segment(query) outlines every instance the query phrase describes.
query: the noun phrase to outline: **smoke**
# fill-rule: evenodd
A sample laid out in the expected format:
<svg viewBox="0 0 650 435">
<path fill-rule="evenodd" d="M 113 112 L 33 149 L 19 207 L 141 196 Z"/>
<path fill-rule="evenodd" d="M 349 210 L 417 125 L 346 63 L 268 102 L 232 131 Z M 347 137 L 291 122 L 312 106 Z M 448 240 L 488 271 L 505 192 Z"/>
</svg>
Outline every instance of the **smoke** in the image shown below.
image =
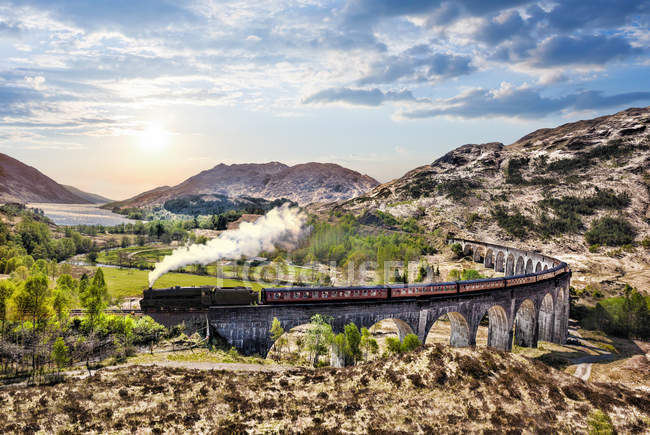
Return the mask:
<svg viewBox="0 0 650 435">
<path fill-rule="evenodd" d="M 301 235 L 307 216 L 297 208 L 291 208 L 286 204 L 272 210 L 252 223 L 244 222 L 235 230 L 229 230 L 222 233 L 216 238 L 208 241 L 205 245 L 196 244 L 174 250 L 171 255 L 165 257 L 161 262 L 157 263 L 155 269 L 149 273 L 149 288 L 164 274 L 168 272 L 190 264 L 199 264 L 206 265 L 224 258 L 237 259 L 243 256 L 254 256 L 264 250 L 272 250 L 277 243 L 287 244 L 296 242 Z"/>
</svg>

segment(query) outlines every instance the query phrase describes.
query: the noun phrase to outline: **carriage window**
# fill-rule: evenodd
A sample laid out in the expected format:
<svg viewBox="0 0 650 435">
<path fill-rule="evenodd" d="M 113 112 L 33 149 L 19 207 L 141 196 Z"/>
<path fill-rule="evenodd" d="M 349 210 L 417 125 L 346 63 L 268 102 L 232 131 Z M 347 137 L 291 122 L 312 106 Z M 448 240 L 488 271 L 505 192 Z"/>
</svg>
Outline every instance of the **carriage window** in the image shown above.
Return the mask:
<svg viewBox="0 0 650 435">
<path fill-rule="evenodd" d="M 371 291 L 371 296 L 375 296 L 376 295 L 376 291 L 374 290 Z"/>
</svg>

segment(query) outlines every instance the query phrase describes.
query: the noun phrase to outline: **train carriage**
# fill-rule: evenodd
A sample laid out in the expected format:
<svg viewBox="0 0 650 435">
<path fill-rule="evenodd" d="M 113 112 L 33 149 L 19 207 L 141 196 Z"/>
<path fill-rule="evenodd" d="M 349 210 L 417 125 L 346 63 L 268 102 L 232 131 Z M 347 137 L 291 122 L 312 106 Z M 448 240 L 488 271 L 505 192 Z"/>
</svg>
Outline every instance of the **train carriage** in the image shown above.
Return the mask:
<svg viewBox="0 0 650 435">
<path fill-rule="evenodd" d="M 262 290 L 264 297 L 263 302 L 268 304 L 281 303 L 304 303 L 326 301 L 349 300 L 360 300 L 387 299 L 389 296 L 387 287 L 383 286 L 354 286 L 352 287 L 335 288 L 329 287 L 303 287 L 281 288 L 266 288 Z"/>
<path fill-rule="evenodd" d="M 462 281 L 458 282 L 459 292 L 460 293 L 479 291 L 491 290 L 505 287 L 505 282 L 504 278 L 493 278 L 489 279 L 471 280 L 466 281 Z"/>
<path fill-rule="evenodd" d="M 534 274 L 517 275 L 505 278 L 506 283 L 506 287 L 515 286 L 534 283 L 537 282 L 537 275 L 533 273 Z"/>
<path fill-rule="evenodd" d="M 391 298 L 410 297 L 419 297 L 449 294 L 453 294 L 457 292 L 457 286 L 456 282 L 442 282 L 444 283 L 421 284 L 399 285 L 393 285 L 389 286 L 391 290 Z"/>
</svg>

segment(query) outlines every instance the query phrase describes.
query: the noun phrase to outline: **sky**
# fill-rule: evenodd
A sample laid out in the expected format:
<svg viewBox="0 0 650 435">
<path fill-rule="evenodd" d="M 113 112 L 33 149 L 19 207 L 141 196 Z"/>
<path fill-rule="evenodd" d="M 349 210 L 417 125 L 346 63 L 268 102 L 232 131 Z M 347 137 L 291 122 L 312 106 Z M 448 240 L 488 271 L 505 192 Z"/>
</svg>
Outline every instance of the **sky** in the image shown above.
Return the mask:
<svg viewBox="0 0 650 435">
<path fill-rule="evenodd" d="M 507 144 L 534 130 L 650 104 L 650 1 L 619 0 L 552 1 L 486 0 L 346 0 L 200 0 L 178 1 L 152 0 L 61 0 L 0 2 L 0 151 L 33 166 L 59 182 L 120 200 L 160 185 L 173 185 L 215 164 L 278 161 L 291 164 L 313 161 L 338 163 L 386 182 L 433 160 L 461 144 L 499 141 Z"/>
</svg>

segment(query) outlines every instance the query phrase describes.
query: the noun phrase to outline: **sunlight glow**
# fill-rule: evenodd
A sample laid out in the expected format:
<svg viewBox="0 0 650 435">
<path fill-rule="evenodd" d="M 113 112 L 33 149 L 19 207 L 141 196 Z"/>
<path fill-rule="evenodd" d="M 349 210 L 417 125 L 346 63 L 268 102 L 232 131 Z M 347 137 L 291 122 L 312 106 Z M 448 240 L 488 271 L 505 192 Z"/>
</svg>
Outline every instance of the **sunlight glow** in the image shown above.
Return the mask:
<svg viewBox="0 0 650 435">
<path fill-rule="evenodd" d="M 138 145 L 143 149 L 147 151 L 160 151 L 168 145 L 170 141 L 171 135 L 162 125 L 154 123 L 147 126 L 147 128 L 137 135 L 137 139 Z"/>
</svg>

